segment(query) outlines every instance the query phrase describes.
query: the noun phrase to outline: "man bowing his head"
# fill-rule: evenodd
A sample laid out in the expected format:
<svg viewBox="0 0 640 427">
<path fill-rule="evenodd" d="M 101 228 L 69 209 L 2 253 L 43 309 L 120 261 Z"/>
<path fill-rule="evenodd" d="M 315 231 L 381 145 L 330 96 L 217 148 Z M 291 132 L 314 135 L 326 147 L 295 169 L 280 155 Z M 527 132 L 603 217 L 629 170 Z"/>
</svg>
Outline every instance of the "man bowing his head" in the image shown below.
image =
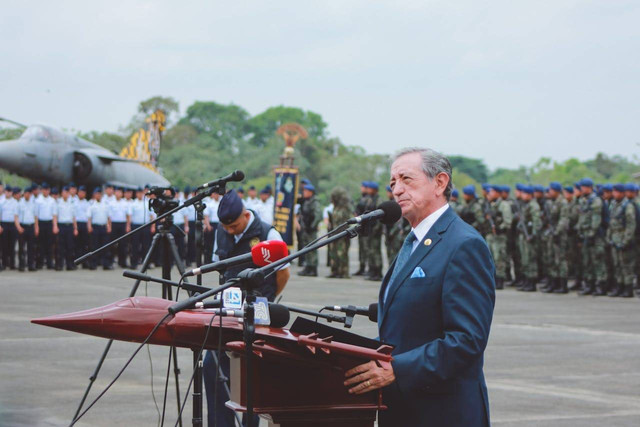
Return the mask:
<svg viewBox="0 0 640 427">
<path fill-rule="evenodd" d="M 395 156 L 391 168 L 390 186 L 394 197 L 412 228 L 395 260 L 383 279 L 379 295 L 378 325 L 380 341 L 394 346 L 393 359 L 389 368 L 382 368 L 372 361 L 347 371 L 345 384 L 351 393 L 361 394 L 382 388 L 384 401 L 389 410 L 379 412 L 379 426 L 489 426 L 489 401 L 483 371 L 483 354 L 488 340 L 495 299 L 494 264 L 485 241 L 475 229 L 460 219 L 448 203 L 452 187 L 450 162 L 446 157 L 430 149 L 410 148 L 401 151 Z"/>
</svg>

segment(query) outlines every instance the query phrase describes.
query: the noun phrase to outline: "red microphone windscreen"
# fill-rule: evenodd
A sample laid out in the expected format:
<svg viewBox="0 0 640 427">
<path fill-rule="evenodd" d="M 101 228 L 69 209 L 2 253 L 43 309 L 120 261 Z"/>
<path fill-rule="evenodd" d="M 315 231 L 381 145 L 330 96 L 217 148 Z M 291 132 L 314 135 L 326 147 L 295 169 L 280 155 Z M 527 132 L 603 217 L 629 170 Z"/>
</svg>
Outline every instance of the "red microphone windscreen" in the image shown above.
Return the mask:
<svg viewBox="0 0 640 427">
<path fill-rule="evenodd" d="M 252 260 L 257 267 L 263 267 L 285 257 L 288 255 L 288 249 L 287 245 L 284 241 L 274 240 L 268 240 L 257 243 L 251 250 Z"/>
</svg>

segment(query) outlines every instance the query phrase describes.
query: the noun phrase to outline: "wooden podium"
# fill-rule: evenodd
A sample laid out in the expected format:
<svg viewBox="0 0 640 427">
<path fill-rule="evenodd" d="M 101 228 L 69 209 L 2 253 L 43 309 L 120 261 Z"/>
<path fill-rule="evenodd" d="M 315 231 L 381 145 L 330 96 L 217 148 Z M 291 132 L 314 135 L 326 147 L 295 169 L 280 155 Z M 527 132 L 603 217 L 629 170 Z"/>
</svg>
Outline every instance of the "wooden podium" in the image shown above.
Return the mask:
<svg viewBox="0 0 640 427">
<path fill-rule="evenodd" d="M 385 410 L 380 389 L 361 395 L 351 395 L 344 383 L 344 373 L 356 366 L 374 360 L 382 366 L 391 363 L 391 347 L 372 340 L 299 317 L 290 329 L 256 325 L 252 361 L 252 383 L 254 412 L 270 420 L 272 426 L 289 427 L 319 426 L 354 427 L 373 427 L 377 410 Z M 132 297 L 101 307 L 73 313 L 31 320 L 35 323 L 81 333 L 124 341 L 142 342 L 165 315 L 172 301 L 147 297 Z M 223 318 L 222 327 L 214 320 L 204 347 L 215 350 L 220 333 L 225 350 L 231 353 L 231 398 L 227 405 L 232 410 L 246 412 L 246 374 L 245 345 L 242 339 L 242 325 L 237 319 Z M 206 310 L 196 309 L 180 312 L 165 321 L 148 341 L 152 344 L 198 349 L 204 341 L 212 313 Z"/>
</svg>

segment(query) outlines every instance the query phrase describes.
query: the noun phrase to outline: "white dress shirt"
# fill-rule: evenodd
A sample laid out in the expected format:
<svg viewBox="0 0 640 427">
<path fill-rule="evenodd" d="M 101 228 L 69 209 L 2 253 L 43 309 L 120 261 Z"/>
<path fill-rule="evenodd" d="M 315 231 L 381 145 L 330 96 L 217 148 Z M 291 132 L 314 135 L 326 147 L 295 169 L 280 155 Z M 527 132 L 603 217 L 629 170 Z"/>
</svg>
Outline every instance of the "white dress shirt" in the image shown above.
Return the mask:
<svg viewBox="0 0 640 427">
<path fill-rule="evenodd" d="M 412 249 L 412 253 L 424 238 L 435 223 L 449 207 L 448 203 L 447 203 L 428 216 L 419 223 L 418 226 L 412 229 L 416 238 L 413 243 Z"/>
</svg>

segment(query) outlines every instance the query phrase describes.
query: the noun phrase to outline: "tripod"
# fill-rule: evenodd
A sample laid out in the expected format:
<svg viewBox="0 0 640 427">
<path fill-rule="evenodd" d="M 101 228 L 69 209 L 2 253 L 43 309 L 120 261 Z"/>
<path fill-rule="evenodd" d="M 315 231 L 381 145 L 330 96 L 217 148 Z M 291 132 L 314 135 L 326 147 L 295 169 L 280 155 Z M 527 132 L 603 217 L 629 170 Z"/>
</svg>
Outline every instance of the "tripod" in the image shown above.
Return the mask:
<svg viewBox="0 0 640 427">
<path fill-rule="evenodd" d="M 154 236 L 150 247 L 144 258 L 140 271 L 143 273 L 147 270 L 155 250 L 157 249 L 162 251 L 162 277 L 167 280 L 171 280 L 171 271 L 172 263 L 174 261 L 181 275 L 184 274 L 185 268 L 177 248 L 174 237 L 171 233 L 171 227 L 174 226 L 171 215 L 167 215 L 164 222 L 159 223 L 158 231 Z M 75 420 L 80 412 L 106 358 L 110 350 L 113 340 L 109 340 L 103 352 L 93 373 L 89 379 L 90 381 L 74 416 Z M 180 370 L 178 366 L 176 347 L 171 347 L 171 356 L 173 360 L 178 413 L 180 410 L 180 399 L 179 378 Z M 172 300 L 173 298 L 171 286 L 163 283 L 162 292 L 162 298 Z M 135 296 L 141 281 L 139 278 L 134 284 L 128 296 L 129 297 Z M 178 425 L 182 426 L 182 420 L 180 417 Z"/>
</svg>

